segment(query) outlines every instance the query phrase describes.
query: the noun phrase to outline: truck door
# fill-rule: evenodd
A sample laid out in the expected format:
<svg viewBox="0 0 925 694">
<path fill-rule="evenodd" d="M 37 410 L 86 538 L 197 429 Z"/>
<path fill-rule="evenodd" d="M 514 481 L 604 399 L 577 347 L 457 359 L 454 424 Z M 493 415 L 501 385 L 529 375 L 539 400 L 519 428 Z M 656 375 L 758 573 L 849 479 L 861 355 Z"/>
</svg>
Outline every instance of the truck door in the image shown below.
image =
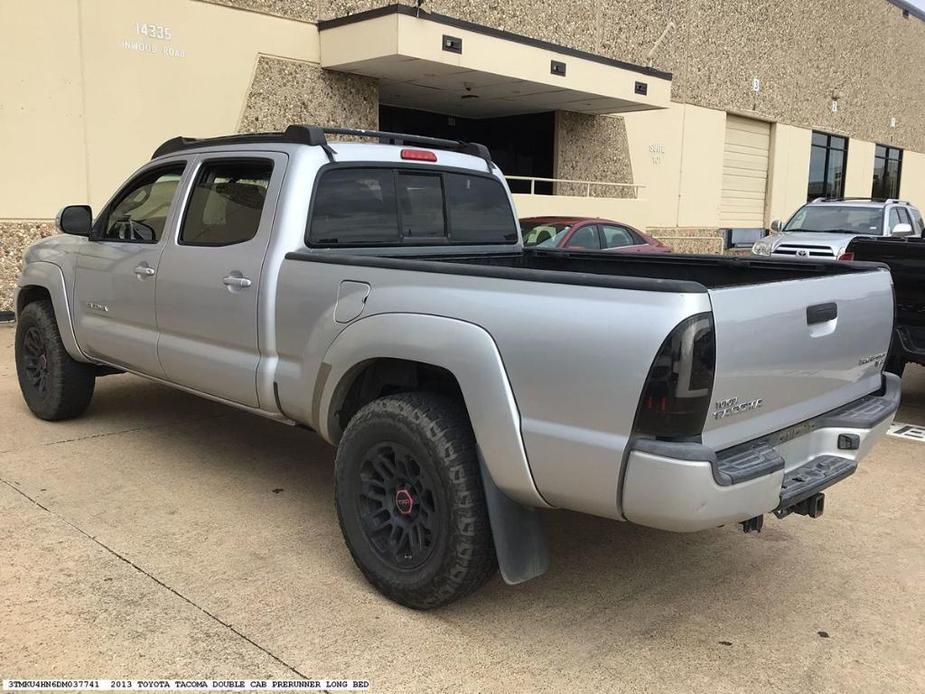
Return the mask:
<svg viewBox="0 0 925 694">
<path fill-rule="evenodd" d="M 143 171 L 121 189 L 98 217 L 91 234 L 92 242 L 84 244 L 77 258 L 74 307 L 75 332 L 82 350 L 90 356 L 156 377 L 164 375 L 157 358 L 157 327 L 155 317 L 155 289 L 159 262 L 177 215 L 177 191 L 187 162 L 179 161 Z"/>
<path fill-rule="evenodd" d="M 258 407 L 256 376 L 259 358 L 258 335 L 258 302 L 262 267 L 269 242 L 286 156 L 281 154 L 254 153 L 202 155 L 196 162 L 193 183 L 176 236 L 166 245 L 158 277 L 156 307 L 159 336 L 157 355 L 169 381 L 245 405 Z"/>
</svg>

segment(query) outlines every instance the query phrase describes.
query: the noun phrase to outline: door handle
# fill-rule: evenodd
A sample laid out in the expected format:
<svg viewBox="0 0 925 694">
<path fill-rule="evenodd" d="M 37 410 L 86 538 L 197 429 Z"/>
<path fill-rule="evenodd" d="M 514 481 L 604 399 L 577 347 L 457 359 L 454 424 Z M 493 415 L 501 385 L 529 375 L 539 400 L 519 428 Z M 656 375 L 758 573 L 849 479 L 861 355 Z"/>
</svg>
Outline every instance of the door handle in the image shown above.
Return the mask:
<svg viewBox="0 0 925 694">
<path fill-rule="evenodd" d="M 134 268 L 133 272 L 140 278 L 154 276 L 156 273 L 156 269 L 146 265 L 139 265 Z"/>
<path fill-rule="evenodd" d="M 806 312 L 807 324 L 812 325 L 830 321 L 836 319 L 838 314 L 837 305 L 834 301 L 829 303 L 819 304 L 807 307 Z"/>
<path fill-rule="evenodd" d="M 246 288 L 251 286 L 252 284 L 251 280 L 245 277 L 233 275 L 223 277 L 223 282 L 226 286 L 240 288 Z"/>
</svg>

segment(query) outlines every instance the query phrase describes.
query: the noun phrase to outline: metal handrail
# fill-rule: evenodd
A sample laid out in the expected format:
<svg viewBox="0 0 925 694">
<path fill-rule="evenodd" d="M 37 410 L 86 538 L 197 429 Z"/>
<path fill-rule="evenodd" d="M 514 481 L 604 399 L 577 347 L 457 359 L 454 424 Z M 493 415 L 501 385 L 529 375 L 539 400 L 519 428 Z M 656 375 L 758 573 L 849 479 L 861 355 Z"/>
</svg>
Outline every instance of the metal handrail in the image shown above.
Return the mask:
<svg viewBox="0 0 925 694">
<path fill-rule="evenodd" d="M 590 197 L 591 186 L 601 186 L 615 188 L 629 188 L 633 190 L 634 195 L 638 197 L 640 190 L 646 188 L 645 184 L 633 183 L 623 183 L 603 181 L 593 181 L 573 179 L 566 179 L 507 175 L 505 179 L 515 181 L 530 181 L 530 194 L 535 195 L 535 182 L 559 184 L 585 185 L 585 193 L 584 197 Z"/>
</svg>

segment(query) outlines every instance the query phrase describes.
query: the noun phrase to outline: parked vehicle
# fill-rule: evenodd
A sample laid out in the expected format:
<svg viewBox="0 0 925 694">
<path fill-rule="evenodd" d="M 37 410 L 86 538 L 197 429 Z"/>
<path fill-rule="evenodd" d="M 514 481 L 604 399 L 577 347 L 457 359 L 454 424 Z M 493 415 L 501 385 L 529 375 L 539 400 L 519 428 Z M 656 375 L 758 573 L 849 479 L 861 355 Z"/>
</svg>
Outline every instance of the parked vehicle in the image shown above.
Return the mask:
<svg viewBox="0 0 925 694">
<path fill-rule="evenodd" d="M 848 253 L 858 260 L 882 262 L 889 266 L 893 280 L 896 305 L 895 330 L 886 366 L 886 370 L 901 376 L 908 361 L 925 366 L 925 240 L 857 237 L 848 245 Z"/>
<path fill-rule="evenodd" d="M 524 247 L 555 248 L 577 250 L 598 250 L 635 253 L 671 253 L 671 248 L 659 240 L 625 224 L 605 219 L 562 217 L 534 217 L 519 219 Z"/>
<path fill-rule="evenodd" d="M 913 205 L 905 201 L 852 198 L 825 199 L 818 198 L 800 208 L 784 226 L 778 219 L 771 223 L 772 234 L 756 242 L 751 249 L 754 255 L 780 257 L 801 260 L 851 260 L 845 251 L 851 240 L 859 236 L 904 238 L 912 236 L 921 237 L 925 228 L 921 212 Z"/>
<path fill-rule="evenodd" d="M 17 295 L 16 363 L 22 393 L 31 411 L 47 421 L 80 416 L 90 404 L 97 376 L 125 370 L 288 424 L 309 426 L 336 447 L 336 509 L 346 543 L 360 570 L 385 596 L 413 608 L 430 608 L 459 598 L 482 586 L 499 564 L 505 581 L 516 583 L 543 573 L 549 559 L 536 509 L 559 507 L 684 533 L 739 522 L 755 530 L 766 513 L 820 515 L 824 489 L 849 475 L 891 422 L 898 403 L 898 378 L 880 373 L 890 338 L 893 309 L 890 275 L 884 267 L 853 263 L 805 264 L 734 258 L 523 250 L 510 192 L 487 150 L 479 145 L 386 133 L 291 125 L 284 133 L 168 141 L 120 188 L 92 223 L 89 206 L 65 206 L 57 221 L 63 235 L 36 242 L 27 252 Z M 375 138 L 381 143 L 328 143 L 326 133 Z"/>
</svg>

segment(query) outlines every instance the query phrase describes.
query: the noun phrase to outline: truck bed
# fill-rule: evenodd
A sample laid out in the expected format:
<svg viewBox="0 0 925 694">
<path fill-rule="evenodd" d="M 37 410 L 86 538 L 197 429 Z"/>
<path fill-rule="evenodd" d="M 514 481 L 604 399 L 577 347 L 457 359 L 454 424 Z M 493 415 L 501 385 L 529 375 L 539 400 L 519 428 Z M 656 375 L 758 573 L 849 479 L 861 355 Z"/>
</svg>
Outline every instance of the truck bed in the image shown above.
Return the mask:
<svg viewBox="0 0 925 694">
<path fill-rule="evenodd" d="M 882 268 L 878 263 L 793 262 L 777 260 L 707 255 L 623 255 L 616 253 L 551 251 L 528 249 L 517 253 L 489 253 L 469 254 L 447 253 L 376 255 L 348 255 L 324 252 L 296 252 L 286 255 L 290 259 L 436 273 L 491 277 L 505 279 L 667 292 L 700 293 L 708 290 L 864 272 Z"/>
<path fill-rule="evenodd" d="M 512 374 L 515 394 L 528 393 L 539 372 L 548 378 L 550 364 L 581 363 L 584 376 L 603 382 L 602 373 L 638 371 L 639 382 L 612 382 L 612 392 L 632 393 L 626 400 L 635 406 L 641 383 L 663 338 L 684 318 L 699 312 L 711 312 L 716 330 L 716 367 L 713 401 L 760 401 L 760 406 L 732 417 L 707 419 L 702 440 L 719 450 L 796 424 L 875 391 L 881 386 L 880 367 L 888 349 L 893 313 L 891 280 L 885 266 L 877 263 L 803 262 L 715 256 L 664 255 L 636 256 L 587 252 L 537 251 L 453 254 L 451 249 L 406 251 L 380 248 L 373 251 L 390 255 L 346 254 L 315 250 L 289 253 L 290 267 L 283 270 L 281 295 L 296 297 L 281 315 L 301 315 L 305 302 L 333 305 L 340 301 L 337 296 L 321 297 L 322 277 L 329 276 L 368 286 L 368 297 L 357 310 L 367 316 L 379 312 L 442 315 L 483 327 L 494 338 Z M 590 392 L 588 383 L 567 379 L 553 389 L 555 393 L 576 392 L 576 412 Z M 535 361 L 528 358 L 537 343 L 545 345 Z M 535 418 L 556 422 L 562 412 Z M 601 395 L 595 407 L 613 406 Z M 305 344 L 304 335 L 292 347 Z M 548 392 L 528 399 L 542 400 Z"/>
</svg>

